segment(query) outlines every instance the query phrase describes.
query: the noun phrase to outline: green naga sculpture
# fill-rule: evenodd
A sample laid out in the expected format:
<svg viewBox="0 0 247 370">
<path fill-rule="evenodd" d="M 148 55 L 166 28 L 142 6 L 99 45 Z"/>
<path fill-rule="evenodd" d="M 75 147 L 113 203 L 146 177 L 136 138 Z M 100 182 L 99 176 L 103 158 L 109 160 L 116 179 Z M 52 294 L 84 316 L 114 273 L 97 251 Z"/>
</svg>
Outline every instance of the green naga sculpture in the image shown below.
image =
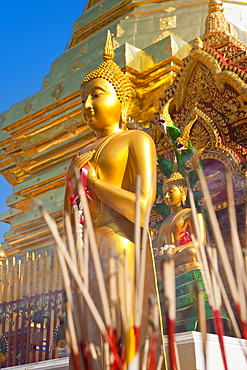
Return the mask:
<svg viewBox="0 0 247 370">
<path fill-rule="evenodd" d="M 201 166 L 200 159 L 204 149 L 204 147 L 196 151 L 190 139 L 190 132 L 193 125 L 197 118 L 197 114 L 187 125 L 182 132 L 173 122 L 169 113 L 169 107 L 171 100 L 164 106 L 162 117 L 158 114 L 156 117 L 156 121 L 161 130 L 169 136 L 172 142 L 175 160 L 173 162 L 160 157 L 159 157 L 157 161 L 160 170 L 168 179 L 174 171 L 180 173 L 184 178 L 188 177 L 190 183 L 192 188 L 197 184 L 198 178 L 196 172 L 196 166 Z M 168 216 L 170 212 L 166 204 L 164 203 L 156 203 L 154 206 L 154 211 L 164 217 Z M 194 196 L 196 205 L 200 208 L 201 192 L 198 190 L 194 190 Z M 163 191 L 162 189 L 163 183 L 158 182 L 157 189 L 158 194 L 163 198 Z M 159 228 L 160 224 L 159 222 L 156 227 Z"/>
</svg>

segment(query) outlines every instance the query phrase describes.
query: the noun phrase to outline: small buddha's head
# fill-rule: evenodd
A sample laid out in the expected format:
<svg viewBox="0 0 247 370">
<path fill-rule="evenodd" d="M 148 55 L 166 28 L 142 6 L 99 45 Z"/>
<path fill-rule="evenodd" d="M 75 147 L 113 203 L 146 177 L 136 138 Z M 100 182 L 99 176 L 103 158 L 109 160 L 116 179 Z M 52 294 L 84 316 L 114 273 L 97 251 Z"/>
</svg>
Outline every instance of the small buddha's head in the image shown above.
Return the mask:
<svg viewBox="0 0 247 370">
<path fill-rule="evenodd" d="M 104 61 L 97 69 L 90 72 L 84 79 L 81 85 L 81 90 L 82 110 L 83 116 L 88 125 L 94 129 L 98 130 L 98 125 L 105 127 L 105 125 L 110 125 L 115 122 L 126 123 L 129 108 L 134 95 L 134 90 L 128 77 L 123 73 L 118 65 L 114 61 L 114 52 L 111 37 L 109 31 L 108 32 L 103 57 Z"/>
<path fill-rule="evenodd" d="M 164 199 L 165 204 L 170 208 L 174 206 L 180 205 L 184 205 L 186 201 L 187 193 L 186 179 L 178 172 L 173 172 L 173 173 L 169 178 L 164 181 L 163 189 Z"/>
</svg>

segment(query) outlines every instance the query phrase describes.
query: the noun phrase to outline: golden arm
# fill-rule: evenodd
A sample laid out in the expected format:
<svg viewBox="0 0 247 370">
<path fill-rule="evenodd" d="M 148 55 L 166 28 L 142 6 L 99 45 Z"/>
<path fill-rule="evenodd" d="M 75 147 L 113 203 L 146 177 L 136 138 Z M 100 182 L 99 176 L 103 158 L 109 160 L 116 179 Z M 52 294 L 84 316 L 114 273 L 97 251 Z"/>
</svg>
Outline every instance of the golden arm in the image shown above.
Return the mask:
<svg viewBox="0 0 247 370">
<path fill-rule="evenodd" d="M 141 195 L 140 199 L 141 209 L 141 226 L 144 226 L 144 222 L 145 212 L 148 205 L 151 207 L 154 201 L 156 193 L 156 153 L 154 144 L 151 138 L 147 134 L 140 132 L 133 132 L 130 138 L 129 147 L 129 156 L 131 176 L 134 182 L 138 174 L 141 176 Z M 90 176 L 90 167 L 89 169 L 88 184 L 96 194 L 99 199 L 131 221 L 131 222 L 135 222 L 135 203 L 136 199 L 135 192 L 116 187 L 97 178 L 96 175 Z M 136 133 L 139 135 L 134 135 Z"/>
</svg>

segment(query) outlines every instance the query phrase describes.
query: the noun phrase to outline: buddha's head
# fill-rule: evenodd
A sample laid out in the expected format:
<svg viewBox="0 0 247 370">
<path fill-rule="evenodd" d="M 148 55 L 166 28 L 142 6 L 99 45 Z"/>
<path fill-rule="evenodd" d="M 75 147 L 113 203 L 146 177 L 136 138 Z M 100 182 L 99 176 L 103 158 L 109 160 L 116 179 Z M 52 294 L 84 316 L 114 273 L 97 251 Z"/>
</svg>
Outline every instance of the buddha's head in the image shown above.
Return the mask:
<svg viewBox="0 0 247 370">
<path fill-rule="evenodd" d="M 118 65 L 114 61 L 114 52 L 111 37 L 109 31 L 108 32 L 103 57 L 103 62 L 97 69 L 90 72 L 84 79 L 81 85 L 82 113 L 85 120 L 94 130 L 96 124 L 102 126 L 111 124 L 113 122 L 126 123 L 128 111 L 132 100 L 134 96 L 134 91 L 128 77 L 123 73 Z"/>
<path fill-rule="evenodd" d="M 187 194 L 187 190 L 186 181 L 182 175 L 178 172 L 173 172 L 173 173 L 169 178 L 164 181 L 163 190 L 164 197 L 164 201 L 170 209 L 172 206 L 184 205 L 186 200 Z"/>
</svg>

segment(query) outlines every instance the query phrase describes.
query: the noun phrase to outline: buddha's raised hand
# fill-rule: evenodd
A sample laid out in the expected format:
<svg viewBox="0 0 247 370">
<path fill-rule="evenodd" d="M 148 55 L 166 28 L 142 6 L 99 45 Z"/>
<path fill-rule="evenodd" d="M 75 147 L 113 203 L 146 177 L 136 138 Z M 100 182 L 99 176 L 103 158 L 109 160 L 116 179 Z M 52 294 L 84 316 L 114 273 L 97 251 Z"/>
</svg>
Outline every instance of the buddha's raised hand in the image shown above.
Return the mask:
<svg viewBox="0 0 247 370">
<path fill-rule="evenodd" d="M 69 167 L 68 172 L 69 178 L 74 177 L 76 171 L 80 171 L 82 167 L 90 161 L 95 151 L 94 150 L 81 154 L 80 154 L 73 159 Z"/>
</svg>

